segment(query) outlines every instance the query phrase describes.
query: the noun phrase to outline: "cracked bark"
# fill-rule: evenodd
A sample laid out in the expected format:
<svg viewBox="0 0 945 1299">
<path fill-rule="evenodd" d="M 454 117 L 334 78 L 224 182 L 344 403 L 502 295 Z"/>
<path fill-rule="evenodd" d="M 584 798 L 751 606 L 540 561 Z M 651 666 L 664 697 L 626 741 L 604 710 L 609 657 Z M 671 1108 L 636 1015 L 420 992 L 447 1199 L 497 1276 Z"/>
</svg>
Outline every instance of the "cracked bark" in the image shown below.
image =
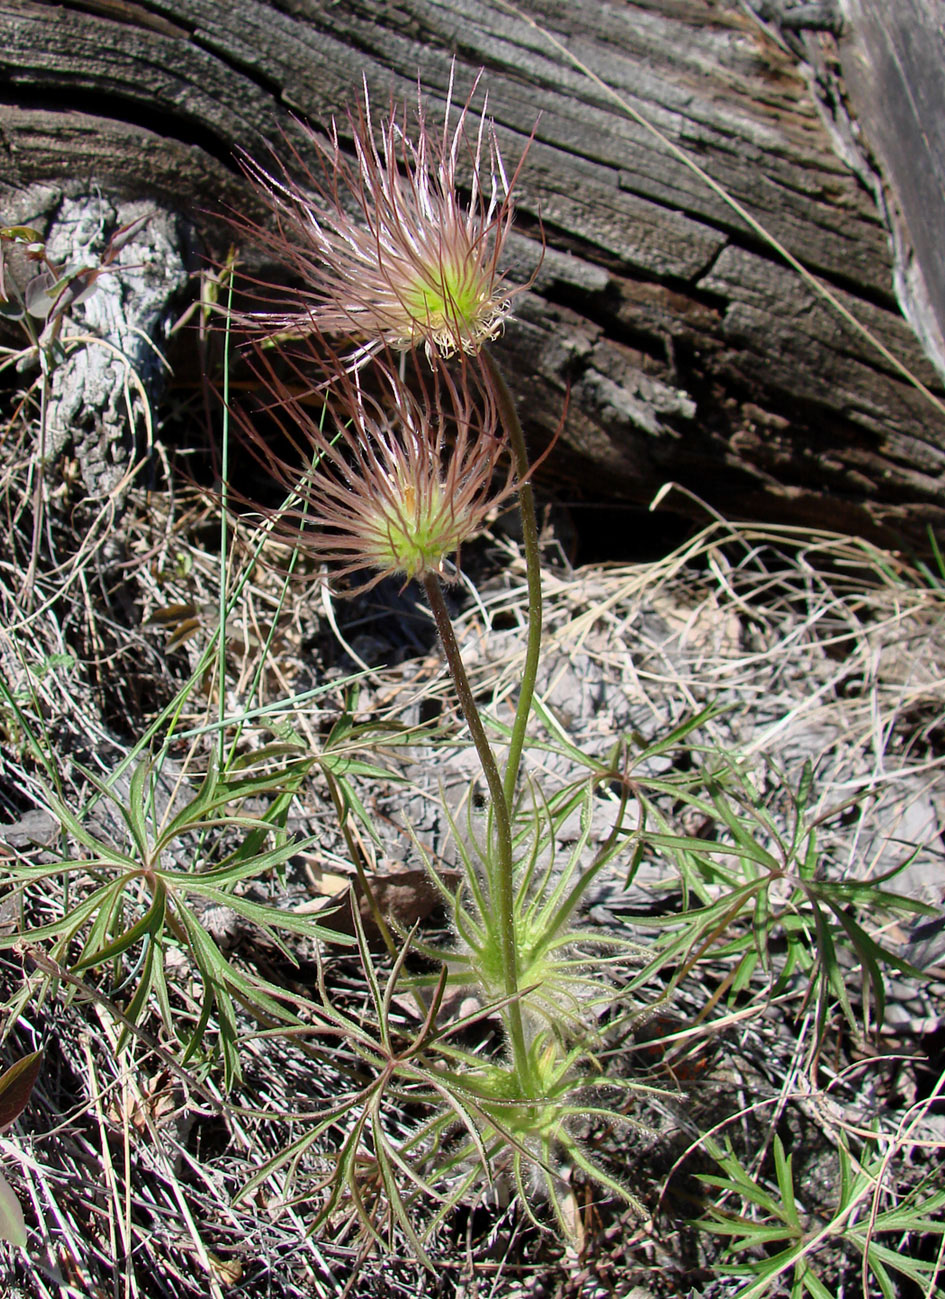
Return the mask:
<svg viewBox="0 0 945 1299">
<path fill-rule="evenodd" d="M 537 280 L 505 336 L 505 359 L 536 446 L 557 427 L 569 391 L 568 422 L 544 476 L 567 499 L 648 501 L 665 480 L 679 481 L 728 515 L 832 526 L 885 540 L 922 543 L 927 524 L 944 529 L 945 419 L 803 283 L 723 201 L 497 0 L 242 0 L 75 0 L 67 8 L 30 0 L 0 0 L 0 199 L 22 220 L 30 183 L 94 178 L 105 194 L 150 201 L 186 215 L 218 253 L 228 237 L 206 213 L 247 199 L 233 156 L 239 146 L 259 155 L 293 128 L 289 110 L 321 124 L 351 100 L 365 74 L 376 103 L 414 91 L 419 72 L 433 111 L 443 101 L 454 53 L 461 87 L 481 65 L 503 149 L 513 164 L 541 114 L 522 179 L 513 262 L 527 274 L 540 256 L 539 215 L 547 247 Z M 733 194 L 926 384 L 941 396 L 942 381 L 898 309 L 890 237 L 875 198 L 903 190 L 877 144 L 872 159 L 846 113 L 843 64 L 870 67 L 870 51 L 856 46 L 860 31 L 802 33 L 808 69 L 737 0 L 526 0 L 525 7 Z M 907 0 L 919 24 L 927 0 Z"/>
</svg>

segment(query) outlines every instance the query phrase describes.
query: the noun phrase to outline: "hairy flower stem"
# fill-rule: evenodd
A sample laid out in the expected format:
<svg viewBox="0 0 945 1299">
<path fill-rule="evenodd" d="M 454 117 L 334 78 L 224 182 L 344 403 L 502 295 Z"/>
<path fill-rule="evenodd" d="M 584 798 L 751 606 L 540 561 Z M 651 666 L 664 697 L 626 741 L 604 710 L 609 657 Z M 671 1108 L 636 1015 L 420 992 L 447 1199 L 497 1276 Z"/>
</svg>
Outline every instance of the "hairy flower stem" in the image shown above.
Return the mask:
<svg viewBox="0 0 945 1299">
<path fill-rule="evenodd" d="M 489 792 L 497 846 L 497 859 L 490 873 L 491 900 L 497 911 L 501 932 L 504 993 L 510 999 L 506 1008 L 508 1027 L 514 1061 L 521 1078 L 526 1076 L 528 1057 L 519 996 L 514 900 L 515 894 L 510 806 L 495 757 L 487 738 L 466 672 L 439 581 L 432 573 L 423 579 L 424 590 L 431 608 L 456 692 L 476 750 Z"/>
<path fill-rule="evenodd" d="M 487 346 L 480 351 L 481 361 L 493 389 L 500 421 L 509 438 L 518 481 L 518 494 L 526 568 L 528 599 L 528 628 L 522 681 L 511 734 L 504 780 L 505 801 L 508 807 L 513 807 L 518 774 L 535 687 L 540 656 L 542 632 L 542 595 L 538 531 L 533 489 L 528 476 L 530 466 L 523 431 L 512 396 L 501 370 Z"/>
</svg>

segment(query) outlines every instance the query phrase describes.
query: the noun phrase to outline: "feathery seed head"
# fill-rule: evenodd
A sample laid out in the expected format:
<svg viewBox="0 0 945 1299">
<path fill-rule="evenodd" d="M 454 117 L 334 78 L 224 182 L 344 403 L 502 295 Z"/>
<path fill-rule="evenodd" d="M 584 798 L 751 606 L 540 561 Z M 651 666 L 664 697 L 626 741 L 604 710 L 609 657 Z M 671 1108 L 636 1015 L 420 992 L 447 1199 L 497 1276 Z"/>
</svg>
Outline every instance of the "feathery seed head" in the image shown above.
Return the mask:
<svg viewBox="0 0 945 1299">
<path fill-rule="evenodd" d="M 348 335 L 357 343 L 346 364 L 354 368 L 383 347 L 400 350 L 422 346 L 430 357 L 474 353 L 499 334 L 518 288 L 506 286 L 497 266 L 513 216 L 511 194 L 517 174 L 507 177 L 492 124 L 483 112 L 474 130 L 469 119 L 478 76 L 453 128 L 448 125 L 454 84 L 451 74 L 442 133 L 430 128 L 419 93 L 413 133 L 407 107 L 391 109 L 375 129 L 366 83 L 362 102 L 345 119 L 354 152 L 353 160 L 343 150 L 337 121 L 327 145 L 306 128 L 322 179 L 318 179 L 293 148 L 289 166 L 280 161 L 274 175 L 248 158 L 243 164 L 275 218 L 276 234 L 268 240 L 272 249 L 305 284 L 287 311 L 262 311 L 249 319 L 268 333 Z M 459 184 L 466 184 L 468 198 L 460 197 Z M 258 238 L 266 235 L 244 223 Z"/>
<path fill-rule="evenodd" d="M 367 376 L 347 372 L 319 336 L 308 336 L 301 356 L 256 349 L 255 373 L 272 401 L 265 409 L 290 453 L 278 452 L 246 415 L 239 416 L 258 459 L 296 501 L 273 518 L 275 536 L 308 550 L 317 559 L 331 565 L 337 578 L 371 574 L 347 590 L 349 594 L 368 589 L 386 576 L 421 579 L 433 573 L 443 578 L 447 559 L 457 558 L 463 544 L 479 533 L 494 506 L 515 491 L 516 483 L 488 386 L 464 366 L 453 376 L 439 360 L 427 375 L 415 364 L 409 385 L 401 376 L 396 358 L 389 352 L 376 355 L 367 391 Z M 311 406 L 313 368 L 332 377 L 330 384 L 316 385 L 320 409 Z"/>
</svg>

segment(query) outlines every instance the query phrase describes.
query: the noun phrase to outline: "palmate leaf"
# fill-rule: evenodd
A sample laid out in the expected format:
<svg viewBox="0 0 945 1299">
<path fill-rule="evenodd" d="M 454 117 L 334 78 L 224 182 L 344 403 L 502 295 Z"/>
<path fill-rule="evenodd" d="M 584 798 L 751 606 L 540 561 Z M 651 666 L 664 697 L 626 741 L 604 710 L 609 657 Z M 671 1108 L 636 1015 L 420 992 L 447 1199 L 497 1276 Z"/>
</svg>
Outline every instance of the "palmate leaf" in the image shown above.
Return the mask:
<svg viewBox="0 0 945 1299">
<path fill-rule="evenodd" d="M 188 911 L 181 911 L 180 917 L 195 960 L 207 987 L 226 995 L 235 994 L 250 1008 L 283 1023 L 298 1024 L 298 1016 L 279 999 L 283 990 L 259 976 L 250 977 L 228 961 L 205 928 Z"/>
<path fill-rule="evenodd" d="M 267 852 L 259 852 L 247 859 L 238 850 L 231 853 L 219 864 L 198 872 L 189 869 L 161 868 L 159 874 L 177 893 L 184 893 L 196 890 L 198 886 L 203 887 L 228 888 L 247 878 L 261 877 L 274 868 L 280 866 L 314 842 L 314 838 L 286 841 Z M 232 828 L 251 827 L 252 834 L 260 824 L 255 818 L 229 817 L 213 823 Z"/>
<path fill-rule="evenodd" d="M 93 861 L 78 864 L 87 866 L 100 863 L 114 869 L 133 870 L 140 867 L 140 860 L 116 847 L 112 844 L 99 838 L 86 828 L 83 822 L 62 802 L 53 796 L 48 796 L 47 800 L 52 812 L 60 822 L 62 828 L 93 855 Z"/>
<path fill-rule="evenodd" d="M 819 978 L 816 969 L 811 981 L 810 993 L 816 993 L 817 1001 L 816 1021 L 819 1037 L 824 1033 L 829 1009 L 828 992 L 834 994 L 848 1024 L 855 1028 L 857 1020 L 850 1001 L 843 974 L 837 956 L 834 933 L 822 908 L 815 904 L 813 908 L 813 916 L 816 934 L 817 963 L 820 971 Z"/>
<path fill-rule="evenodd" d="M 779 1210 L 781 1217 L 798 1235 L 802 1229 L 794 1193 L 793 1176 L 793 1156 L 786 1154 L 781 1138 L 775 1133 L 773 1148 L 777 1181 L 781 1199 Z"/>
<path fill-rule="evenodd" d="M 111 941 L 102 946 L 88 950 L 89 944 L 82 956 L 72 967 L 74 972 L 105 963 L 124 953 L 146 937 L 159 943 L 166 910 L 166 889 L 160 878 L 156 885 L 153 899 L 147 911 L 138 921 Z"/>
<path fill-rule="evenodd" d="M 798 1281 L 811 1297 L 811 1299 L 836 1299 L 836 1294 L 826 1286 L 808 1265 L 797 1269 L 799 1273 L 792 1291 L 792 1296 L 798 1293 Z M 892 1299 L 891 1295 L 886 1299 Z"/>
<path fill-rule="evenodd" d="M 29 930 L 29 938 L 31 942 L 47 938 L 59 938 L 59 946 L 67 946 L 72 938 L 90 917 L 94 917 L 115 891 L 115 882 L 109 882 L 61 917 L 40 926 L 31 926 Z M 16 946 L 23 941 L 23 934 L 15 932 L 13 934 L 0 936 L 0 950 Z"/>
<path fill-rule="evenodd" d="M 909 1197 L 897 1205 L 881 1212 L 877 1217 L 874 1227 L 877 1231 L 916 1232 L 945 1234 L 945 1189 L 938 1189 L 925 1196 L 925 1186 L 938 1184 L 933 1176 L 910 1193 Z"/>
<path fill-rule="evenodd" d="M 127 801 L 117 797 L 115 791 L 93 771 L 76 762 L 74 767 L 96 791 L 97 797 L 89 801 L 82 815 L 77 815 L 63 802 L 54 798 L 49 799 L 51 809 L 71 836 L 97 858 L 115 868 L 133 869 L 148 860 L 147 803 L 144 793 L 152 766 L 150 762 L 141 762 L 133 772 Z M 114 843 L 96 836 L 88 829 L 83 818 L 100 797 L 110 802 L 126 826 L 133 850 L 129 854 Z"/>
<path fill-rule="evenodd" d="M 717 783 L 716 778 L 710 778 L 707 783 L 717 817 L 728 830 L 739 856 L 744 862 L 753 861 L 771 873 L 779 871 L 781 862 L 758 843 L 757 830 L 759 826 L 784 852 L 775 828 L 766 815 L 762 807 L 755 805 L 751 808 L 753 825 L 749 828 L 743 811 L 735 805 L 725 789 Z"/>
<path fill-rule="evenodd" d="M 285 847 L 287 840 L 286 824 L 287 818 L 297 795 L 297 787 L 277 794 L 272 800 L 264 817 L 255 829 L 251 829 L 239 846 L 230 856 L 233 861 L 253 860 L 259 862 L 263 854 L 266 841 L 272 835 L 275 839 L 277 852 Z M 299 851 L 301 845 L 293 844 L 294 851 Z"/>
<path fill-rule="evenodd" d="M 819 1248 L 842 1241 L 862 1255 L 884 1299 L 899 1299 L 903 1289 L 896 1276 L 908 1278 L 927 1299 L 945 1299 L 945 1289 L 935 1283 L 942 1267 L 936 1242 L 932 1259 L 911 1257 L 907 1245 L 910 1236 L 920 1240 L 945 1235 L 945 1192 L 936 1173 L 931 1174 L 902 1201 L 870 1217 L 868 1226 L 850 1216 L 857 1203 L 871 1197 L 884 1164 L 880 1156 L 873 1157 L 867 1144 L 855 1163 L 843 1139 L 838 1146 L 839 1192 L 832 1219 L 811 1238 L 806 1233 L 796 1205 L 790 1161 L 776 1136 L 773 1150 L 779 1197 L 759 1186 L 730 1150 L 725 1151 L 711 1138 L 705 1142 L 708 1153 L 722 1165 L 727 1176 L 699 1176 L 701 1182 L 755 1205 L 765 1216 L 757 1220 L 732 1214 L 722 1205 L 710 1205 L 706 1216 L 694 1225 L 728 1239 L 726 1271 L 730 1276 L 752 1278 L 732 1299 L 761 1299 L 764 1295 L 784 1292 L 785 1274 L 792 1270 L 791 1298 L 833 1299 L 834 1293 L 816 1273 Z M 774 1255 L 735 1262 L 734 1257 L 782 1242 L 792 1242 Z M 896 1245 L 884 1243 L 892 1236 Z"/>
<path fill-rule="evenodd" d="M 356 819 L 374 842 L 380 846 L 382 842 L 372 816 L 368 812 L 356 790 L 344 774 L 336 774 L 329 765 L 322 765 L 327 783 L 340 804 L 342 810 L 340 822 L 343 827 L 346 818 L 353 813 Z"/>
<path fill-rule="evenodd" d="M 287 793 L 295 793 L 314 763 L 314 758 L 304 758 L 273 771 L 235 778 L 221 776 L 213 760 L 196 795 L 172 818 L 156 841 L 154 851 L 161 852 L 183 833 L 205 826 L 216 813 L 225 813 L 223 820 L 232 824 L 232 814 L 226 812 L 245 800 L 270 796 L 276 799 Z M 265 818 L 253 818 L 258 829 L 263 823 L 271 830 Z"/>
<path fill-rule="evenodd" d="M 657 953 L 633 978 L 627 988 L 632 989 L 645 983 L 652 974 L 676 958 L 683 958 L 686 968 L 692 953 L 711 955 L 738 953 L 754 945 L 753 937 L 749 932 L 729 940 L 730 926 L 765 883 L 759 879 L 742 885 L 732 892 L 696 910 L 685 910 L 676 915 L 634 915 L 634 923 L 638 926 L 657 930 L 649 946 Z M 725 943 L 718 946 L 706 942 L 714 935 L 726 937 Z"/>
<path fill-rule="evenodd" d="M 151 777 L 152 766 L 151 762 L 140 762 L 132 774 L 127 802 L 118 803 L 120 811 L 128 826 L 134 846 L 140 860 L 144 862 L 149 861 L 149 843 L 148 816 L 149 810 L 153 810 L 153 800 L 151 796 Z"/>
<path fill-rule="evenodd" d="M 791 1241 L 795 1239 L 795 1232 L 787 1226 L 766 1226 L 738 1216 L 729 1221 L 722 1217 L 700 1220 L 694 1224 L 710 1230 L 712 1234 L 732 1238 L 732 1243 L 729 1248 L 737 1253 L 752 1250 L 759 1246 L 777 1242 Z"/>
<path fill-rule="evenodd" d="M 734 845 L 723 841 L 716 842 L 692 836 L 645 830 L 640 832 L 640 837 L 653 846 L 666 848 L 672 851 L 689 850 L 699 858 L 732 857 L 740 861 L 749 860 L 769 871 L 780 872 L 779 863 L 757 843 L 749 839 Z M 707 869 L 715 872 L 719 869 L 714 862 Z M 733 875 L 724 882 L 734 883 L 737 878 Z"/>
<path fill-rule="evenodd" d="M 348 776 L 364 776 L 379 780 L 400 784 L 405 783 L 405 777 L 378 764 L 336 753 L 327 752 L 320 755 L 318 761 L 319 765 L 330 772 L 338 779 Z"/>
<path fill-rule="evenodd" d="M 132 1025 L 137 1024 L 156 984 L 160 981 L 160 986 L 163 991 L 163 1000 L 159 994 L 158 1001 L 164 1015 L 164 1022 L 169 1025 L 173 1022 L 167 998 L 166 985 L 163 978 L 163 957 L 159 935 L 152 941 L 147 941 L 138 975 L 138 985 L 124 1013 L 125 1019 Z M 118 1039 L 117 1052 L 123 1051 L 130 1038 L 130 1028 L 123 1026 Z"/>
<path fill-rule="evenodd" d="M 317 913 L 317 917 L 281 909 L 227 892 L 199 882 L 194 884 L 190 892 L 243 916 L 264 933 L 290 963 L 297 964 L 297 958 L 279 937 L 277 930 L 283 930 L 307 938 L 329 942 L 338 947 L 354 945 L 355 939 L 318 921 L 334 915 L 338 909 L 338 905 L 328 905 Z"/>
<path fill-rule="evenodd" d="M 892 1270 L 911 1280 L 927 1299 L 941 1299 L 945 1292 L 942 1286 L 933 1284 L 940 1271 L 940 1262 L 923 1260 L 911 1257 L 900 1249 L 894 1249 L 873 1241 L 867 1251 L 867 1259 L 870 1269 L 883 1286 L 882 1277 L 886 1278 L 889 1289 L 883 1291 L 896 1297 L 902 1290 L 893 1283 L 888 1270 Z"/>
</svg>

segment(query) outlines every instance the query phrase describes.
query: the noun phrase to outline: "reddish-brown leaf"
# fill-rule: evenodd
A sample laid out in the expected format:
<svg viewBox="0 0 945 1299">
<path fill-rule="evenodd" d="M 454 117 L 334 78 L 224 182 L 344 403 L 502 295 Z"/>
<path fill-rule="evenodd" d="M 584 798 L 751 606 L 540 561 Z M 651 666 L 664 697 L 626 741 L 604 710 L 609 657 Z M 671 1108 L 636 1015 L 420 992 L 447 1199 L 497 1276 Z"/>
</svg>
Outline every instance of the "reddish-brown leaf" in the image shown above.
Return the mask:
<svg viewBox="0 0 945 1299">
<path fill-rule="evenodd" d="M 42 1050 L 31 1053 L 16 1062 L 0 1076 L 0 1131 L 4 1130 L 16 1121 L 27 1105 L 42 1064 Z"/>
</svg>

